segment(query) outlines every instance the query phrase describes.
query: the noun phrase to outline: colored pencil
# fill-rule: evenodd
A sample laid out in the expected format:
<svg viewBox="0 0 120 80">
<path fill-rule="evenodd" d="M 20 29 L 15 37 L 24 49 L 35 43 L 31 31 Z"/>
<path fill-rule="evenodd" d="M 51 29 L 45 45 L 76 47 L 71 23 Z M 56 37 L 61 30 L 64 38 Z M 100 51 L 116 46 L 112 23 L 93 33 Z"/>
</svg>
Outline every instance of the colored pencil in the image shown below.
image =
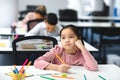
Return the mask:
<svg viewBox="0 0 120 80">
<path fill-rule="evenodd" d="M 30 66 L 31 62 L 32 61 L 29 61 L 26 67 L 22 73 L 24 73 L 26 69 Z"/>
<path fill-rule="evenodd" d="M 24 67 L 28 61 L 28 59 L 26 59 L 23 64 L 20 70 L 19 69 L 19 73 L 22 73 L 24 71 Z"/>
<path fill-rule="evenodd" d="M 100 75 L 97 76 L 103 80 L 107 80 L 105 78 Z"/>
<path fill-rule="evenodd" d="M 42 78 L 49 80 L 56 80 L 54 79 L 49 77 L 43 76 L 39 76 Z"/>
<path fill-rule="evenodd" d="M 56 75 L 52 75 L 52 77 L 57 78 L 62 78 L 71 79 L 75 79 L 72 77 L 65 76 L 67 77 L 65 77 Z"/>
<path fill-rule="evenodd" d="M 84 80 L 87 80 L 87 78 L 85 74 L 84 75 Z"/>
<path fill-rule="evenodd" d="M 55 56 L 59 59 L 62 64 L 65 64 L 65 62 L 58 56 L 59 55 L 55 53 Z"/>
<path fill-rule="evenodd" d="M 19 73 L 18 68 L 17 70 L 16 65 L 14 65 L 14 70 L 16 73 L 17 75 Z"/>
<path fill-rule="evenodd" d="M 27 68 L 30 66 L 31 62 L 32 61 L 29 61 L 26 67 Z"/>
</svg>

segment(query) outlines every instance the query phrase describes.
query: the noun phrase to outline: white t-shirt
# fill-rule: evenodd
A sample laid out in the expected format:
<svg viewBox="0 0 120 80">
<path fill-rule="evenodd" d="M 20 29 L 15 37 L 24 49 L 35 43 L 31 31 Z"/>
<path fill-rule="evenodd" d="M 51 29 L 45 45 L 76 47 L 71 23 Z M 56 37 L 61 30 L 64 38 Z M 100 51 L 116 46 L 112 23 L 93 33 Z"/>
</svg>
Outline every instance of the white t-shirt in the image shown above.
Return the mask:
<svg viewBox="0 0 120 80">
<path fill-rule="evenodd" d="M 52 37 L 57 36 L 59 36 L 60 31 L 62 28 L 62 26 L 58 24 L 57 23 L 56 28 L 54 32 L 48 32 L 46 29 L 46 27 L 45 22 L 41 22 L 37 24 L 33 29 L 28 32 L 25 36 L 33 36 L 37 35 L 46 36 L 54 36 Z"/>
</svg>

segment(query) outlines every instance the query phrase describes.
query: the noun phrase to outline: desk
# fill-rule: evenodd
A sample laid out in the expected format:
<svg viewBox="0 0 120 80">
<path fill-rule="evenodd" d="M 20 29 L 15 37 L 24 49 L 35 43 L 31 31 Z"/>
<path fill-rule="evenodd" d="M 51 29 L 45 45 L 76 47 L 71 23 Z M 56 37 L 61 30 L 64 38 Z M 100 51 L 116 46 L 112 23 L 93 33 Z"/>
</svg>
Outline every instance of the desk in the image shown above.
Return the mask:
<svg viewBox="0 0 120 80">
<path fill-rule="evenodd" d="M 13 35 L 13 33 L 11 33 L 11 28 L 10 27 L 8 28 L 0 28 L 0 35 L 6 36 Z M 23 28 L 16 28 L 16 34 L 20 35 L 24 35 L 28 32 Z"/>
<path fill-rule="evenodd" d="M 81 21 L 75 22 L 62 22 L 61 20 L 60 24 L 65 26 L 66 25 L 72 24 L 73 25 L 78 26 L 76 27 L 88 28 L 101 27 L 111 27 L 111 22 L 79 22 Z M 120 27 L 120 23 L 115 23 L 115 27 Z"/>
<path fill-rule="evenodd" d="M 89 27 L 91 29 L 98 27 L 100 28 L 104 28 L 108 27 L 108 28 L 112 27 L 112 22 L 111 24 L 111 22 L 79 22 L 81 21 L 75 22 L 62 22 L 61 20 L 60 24 L 64 26 L 67 25 L 71 24 L 76 26 L 77 27 L 81 29 L 84 29 L 82 28 L 86 29 L 85 37 L 87 41 L 88 39 L 88 31 Z M 120 23 L 114 23 L 115 27 L 114 25 L 113 27 L 118 28 L 120 28 Z M 82 32 L 82 34 L 83 34 L 83 33 Z"/>
<path fill-rule="evenodd" d="M 85 74 L 87 78 L 87 80 L 104 80 L 98 77 L 98 75 L 104 76 L 103 77 L 107 80 L 119 80 L 120 78 L 120 74 L 119 76 L 120 72 L 120 68 L 118 66 L 114 65 L 110 64 L 112 65 L 101 65 L 97 66 L 100 68 L 98 68 L 99 70 L 95 72 L 94 71 L 90 71 L 86 70 L 83 66 L 73 66 L 69 69 L 69 73 L 67 73 L 67 77 L 68 76 L 75 78 L 76 79 L 70 79 L 73 80 L 84 80 L 84 79 L 83 75 Z M 61 73 L 56 71 L 47 70 L 43 70 L 37 69 L 32 66 L 29 66 L 27 70 L 26 69 L 26 73 L 32 74 L 35 76 L 29 77 L 28 77 L 24 80 L 46 80 L 42 78 L 40 78 L 40 74 L 51 73 L 51 74 L 56 73 L 60 75 L 61 75 Z M 13 66 L 0 66 L 0 69 L 3 71 L 0 71 L 0 79 L 3 80 L 11 80 L 11 77 L 4 74 L 12 71 L 11 70 L 10 68 L 13 68 Z M 55 80 L 71 80 L 69 79 L 64 79 L 58 78 Z M 17 66 L 18 69 L 22 68 L 20 67 L 22 66 Z M 51 75 L 47 75 L 45 76 L 51 77 Z"/>
<path fill-rule="evenodd" d="M 11 52 L 12 51 L 12 47 L 10 46 L 11 44 L 10 45 L 10 40 L 6 39 L 0 39 L 0 52 Z"/>
<path fill-rule="evenodd" d="M 0 43 L 1 44 L 3 45 L 0 45 L 0 54 L 2 51 L 3 53 L 6 52 L 11 52 L 12 54 L 12 47 L 9 39 L 2 39 L 1 38 Z M 85 46 L 86 47 L 88 51 L 95 52 L 93 51 L 98 51 L 98 49 L 97 49 L 86 42 L 84 40 Z"/>
<path fill-rule="evenodd" d="M 114 21 L 115 20 L 120 21 L 120 17 L 113 17 L 105 16 L 107 17 L 101 16 L 79 16 L 79 20 L 105 20 Z"/>
<path fill-rule="evenodd" d="M 1 60 L 3 60 L 1 61 L 0 64 L 4 65 L 13 64 L 14 60 L 11 59 L 15 59 L 14 57 L 15 57 L 15 54 L 12 54 L 14 52 L 12 51 L 12 46 L 11 46 L 11 43 L 9 39 L 0 39 L 0 56 L 2 58 Z M 85 42 L 85 46 L 90 52 L 95 52 L 95 51 L 98 51 L 99 50 L 89 44 L 87 42 Z M 34 52 L 34 53 L 37 53 L 37 54 L 34 54 L 37 55 L 37 56 L 34 57 L 36 57 L 39 56 L 40 54 L 38 54 L 38 52 L 40 52 L 40 50 L 37 51 L 37 50 L 31 50 L 32 52 L 31 53 Z M 43 53 L 44 54 L 46 52 L 45 50 L 42 51 L 41 54 Z M 2 61 L 6 61 L 6 63 L 3 63 Z M 23 53 L 29 53 L 29 52 L 25 52 L 25 51 Z M 27 51 L 27 50 L 26 51 Z M 30 50 L 29 51 L 30 51 Z M 48 50 L 47 50 L 48 51 Z M 34 52 L 35 51 L 35 52 Z M 24 54 L 23 54 L 24 55 Z"/>
</svg>

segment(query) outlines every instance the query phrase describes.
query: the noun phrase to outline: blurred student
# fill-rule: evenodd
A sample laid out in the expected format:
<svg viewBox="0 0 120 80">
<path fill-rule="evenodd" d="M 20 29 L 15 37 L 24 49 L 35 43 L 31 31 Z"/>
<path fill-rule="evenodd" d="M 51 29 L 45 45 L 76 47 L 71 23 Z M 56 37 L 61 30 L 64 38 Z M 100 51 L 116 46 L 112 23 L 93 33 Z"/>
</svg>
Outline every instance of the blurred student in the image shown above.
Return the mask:
<svg viewBox="0 0 120 80">
<path fill-rule="evenodd" d="M 44 21 L 39 23 L 26 34 L 25 36 L 33 36 L 37 35 L 44 36 L 53 36 L 54 37 L 59 35 L 60 31 L 62 28 L 62 26 L 58 24 L 58 19 L 56 14 L 52 13 L 48 13 L 46 16 Z"/>
<path fill-rule="evenodd" d="M 57 45 L 48 52 L 47 52 L 42 56 L 38 58 L 34 61 L 34 67 L 41 69 L 50 70 L 54 70 L 62 72 L 67 72 L 71 65 L 82 66 L 84 66 L 86 69 L 94 71 L 98 70 L 98 66 L 96 61 L 92 55 L 87 50 L 84 46 L 82 39 L 80 35 L 81 35 L 78 29 L 73 25 L 69 25 L 65 27 L 60 31 L 60 34 L 61 46 L 59 45 Z M 58 55 L 59 57 L 59 58 L 57 57 Z M 61 61 L 60 59 L 61 57 Z"/>
<path fill-rule="evenodd" d="M 29 12 L 22 21 L 18 22 L 13 22 L 12 26 L 13 28 L 20 27 L 25 27 L 23 28 L 27 29 L 27 22 L 31 20 L 38 19 L 44 20 L 45 17 L 47 13 L 46 8 L 44 5 L 39 5 L 41 6 L 38 6 L 34 12 Z"/>
</svg>

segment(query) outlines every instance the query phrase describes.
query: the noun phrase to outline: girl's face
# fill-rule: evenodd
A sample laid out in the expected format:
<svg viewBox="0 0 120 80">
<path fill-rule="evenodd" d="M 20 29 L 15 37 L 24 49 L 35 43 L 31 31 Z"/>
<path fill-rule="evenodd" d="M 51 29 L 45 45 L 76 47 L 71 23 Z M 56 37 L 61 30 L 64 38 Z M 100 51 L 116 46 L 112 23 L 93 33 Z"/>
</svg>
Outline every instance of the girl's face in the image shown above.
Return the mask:
<svg viewBox="0 0 120 80">
<path fill-rule="evenodd" d="M 67 50 L 74 50 L 75 48 L 75 43 L 78 39 L 78 38 L 73 31 L 69 28 L 65 29 L 61 32 L 61 43 L 63 48 Z"/>
</svg>

